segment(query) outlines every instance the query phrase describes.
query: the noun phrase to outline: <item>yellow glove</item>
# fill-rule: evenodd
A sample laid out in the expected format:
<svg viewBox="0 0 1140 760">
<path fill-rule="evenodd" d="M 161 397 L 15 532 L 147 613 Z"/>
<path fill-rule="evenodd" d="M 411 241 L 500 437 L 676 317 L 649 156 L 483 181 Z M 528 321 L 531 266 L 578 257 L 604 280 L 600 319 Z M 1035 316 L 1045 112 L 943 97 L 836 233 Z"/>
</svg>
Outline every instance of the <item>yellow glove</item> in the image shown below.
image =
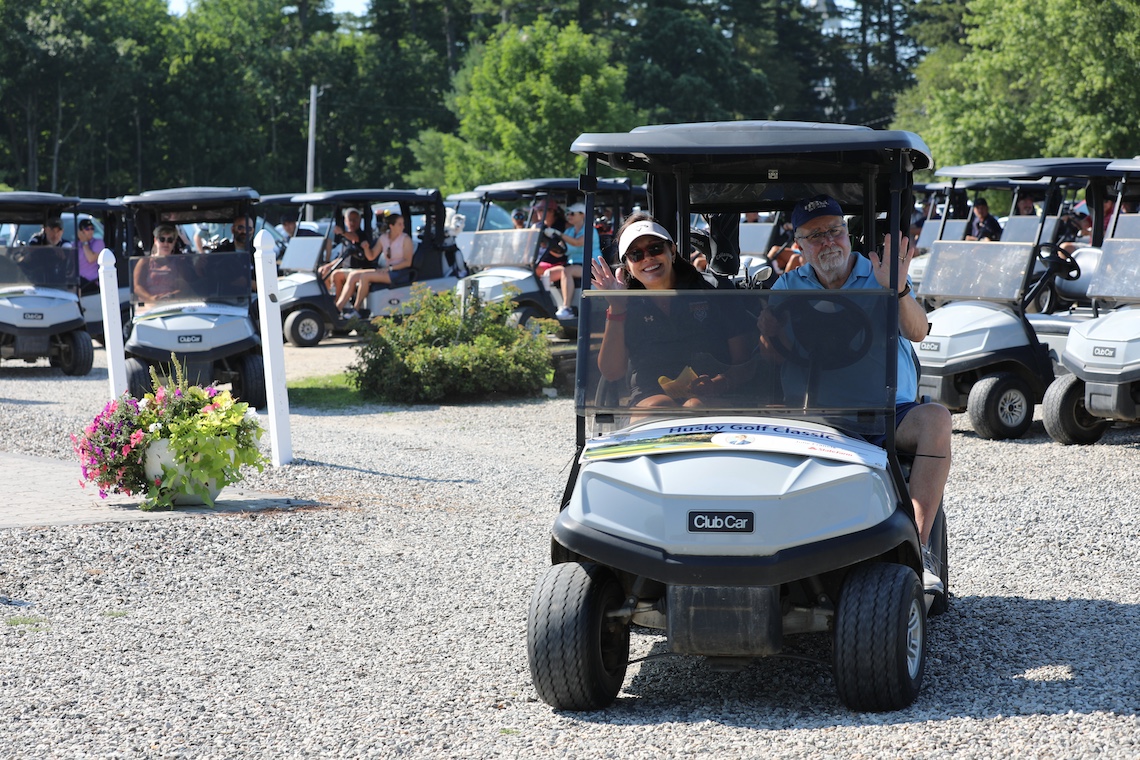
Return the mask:
<svg viewBox="0 0 1140 760">
<path fill-rule="evenodd" d="M 671 379 L 667 376 L 663 375 L 659 377 L 658 381 L 660 386 L 665 393 L 672 398 L 677 400 L 681 400 L 689 398 L 692 385 L 698 376 L 691 367 L 686 366 L 681 372 L 676 379 Z"/>
</svg>

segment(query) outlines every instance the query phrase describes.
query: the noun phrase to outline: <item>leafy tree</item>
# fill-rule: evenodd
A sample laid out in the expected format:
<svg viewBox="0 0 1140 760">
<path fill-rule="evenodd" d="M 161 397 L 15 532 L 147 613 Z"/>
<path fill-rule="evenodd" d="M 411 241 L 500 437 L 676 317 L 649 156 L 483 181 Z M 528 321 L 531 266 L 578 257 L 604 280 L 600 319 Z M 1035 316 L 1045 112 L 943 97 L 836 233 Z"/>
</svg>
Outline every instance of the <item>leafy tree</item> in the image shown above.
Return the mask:
<svg viewBox="0 0 1140 760">
<path fill-rule="evenodd" d="M 938 89 L 927 85 L 920 105 L 930 119 L 925 135 L 942 164 L 1037 155 L 1127 156 L 1140 152 L 1140 138 L 1131 127 L 1140 104 L 1140 84 L 1134 74 L 1140 67 L 1140 6 L 1087 0 L 971 0 L 965 18 L 968 48 L 961 61 L 947 66 L 943 82 L 955 82 L 953 87 Z"/>
<path fill-rule="evenodd" d="M 568 151 L 572 142 L 581 132 L 629 129 L 635 121 L 632 108 L 624 102 L 625 68 L 607 63 L 608 46 L 583 32 L 573 22 L 561 30 L 542 20 L 521 29 L 504 29 L 499 36 L 473 52 L 469 73 L 459 76 L 453 105 L 460 124 L 457 136 L 429 130 L 421 134 L 413 149 L 423 169 L 409 174 L 410 183 L 437 186 L 447 192 L 470 188 L 480 183 L 531 176 L 568 175 L 579 170 L 579 160 Z M 441 155 L 443 174 L 437 174 Z"/>
</svg>

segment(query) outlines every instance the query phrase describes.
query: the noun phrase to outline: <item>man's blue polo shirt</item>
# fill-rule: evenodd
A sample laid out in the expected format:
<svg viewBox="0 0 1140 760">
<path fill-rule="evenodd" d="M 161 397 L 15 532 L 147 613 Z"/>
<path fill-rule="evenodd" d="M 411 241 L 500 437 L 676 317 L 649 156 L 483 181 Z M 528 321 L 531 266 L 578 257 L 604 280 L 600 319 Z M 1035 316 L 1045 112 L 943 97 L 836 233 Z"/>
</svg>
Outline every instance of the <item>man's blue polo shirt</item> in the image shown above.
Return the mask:
<svg viewBox="0 0 1140 760">
<path fill-rule="evenodd" d="M 898 341 L 898 374 L 896 394 L 896 403 L 915 402 L 917 394 L 917 372 L 911 342 L 900 335 Z M 789 272 L 784 273 L 772 286 L 771 290 L 803 290 L 808 289 L 825 290 L 820 282 L 810 264 L 805 264 Z M 876 280 L 871 262 L 862 255 L 855 253 L 855 266 L 841 289 L 880 289 L 881 287 Z"/>
</svg>

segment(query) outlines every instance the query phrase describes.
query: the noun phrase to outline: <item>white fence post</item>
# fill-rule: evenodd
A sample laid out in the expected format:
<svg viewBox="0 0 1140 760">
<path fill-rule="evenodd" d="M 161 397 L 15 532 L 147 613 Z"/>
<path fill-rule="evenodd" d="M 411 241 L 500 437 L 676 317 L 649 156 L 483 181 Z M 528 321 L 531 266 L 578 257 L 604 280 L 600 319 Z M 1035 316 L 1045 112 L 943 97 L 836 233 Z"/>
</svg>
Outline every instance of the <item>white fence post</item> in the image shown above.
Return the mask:
<svg viewBox="0 0 1140 760">
<path fill-rule="evenodd" d="M 98 256 L 99 272 L 100 302 L 102 311 L 105 353 L 107 357 L 111 398 L 116 399 L 127 391 L 122 319 L 121 318 L 117 274 L 114 254 L 105 247 Z"/>
<path fill-rule="evenodd" d="M 267 398 L 267 411 L 270 423 L 272 465 L 277 466 L 287 464 L 293 460 L 283 346 L 283 335 L 279 301 L 274 238 L 268 231 L 263 229 L 256 236 L 254 242 L 254 258 L 258 297 L 258 305 Z"/>
</svg>

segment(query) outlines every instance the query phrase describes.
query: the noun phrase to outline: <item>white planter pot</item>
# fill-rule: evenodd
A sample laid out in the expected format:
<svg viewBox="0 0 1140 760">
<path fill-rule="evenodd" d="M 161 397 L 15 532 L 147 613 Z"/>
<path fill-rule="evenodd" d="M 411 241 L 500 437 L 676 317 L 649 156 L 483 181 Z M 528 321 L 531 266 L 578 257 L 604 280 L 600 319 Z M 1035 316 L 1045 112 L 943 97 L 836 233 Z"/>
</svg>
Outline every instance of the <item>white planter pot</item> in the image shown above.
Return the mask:
<svg viewBox="0 0 1140 760">
<path fill-rule="evenodd" d="M 144 462 L 144 470 L 148 478 L 152 481 L 156 478 L 161 478 L 163 473 L 163 465 L 174 469 L 183 475 L 186 471 L 184 466 L 176 463 L 170 448 L 168 439 L 157 439 L 148 444 Z M 200 495 L 191 492 L 177 494 L 172 500 L 174 505 L 183 506 L 203 505 L 208 503 Z M 216 499 L 221 490 L 215 479 L 209 479 L 205 484 L 212 501 Z"/>
</svg>

